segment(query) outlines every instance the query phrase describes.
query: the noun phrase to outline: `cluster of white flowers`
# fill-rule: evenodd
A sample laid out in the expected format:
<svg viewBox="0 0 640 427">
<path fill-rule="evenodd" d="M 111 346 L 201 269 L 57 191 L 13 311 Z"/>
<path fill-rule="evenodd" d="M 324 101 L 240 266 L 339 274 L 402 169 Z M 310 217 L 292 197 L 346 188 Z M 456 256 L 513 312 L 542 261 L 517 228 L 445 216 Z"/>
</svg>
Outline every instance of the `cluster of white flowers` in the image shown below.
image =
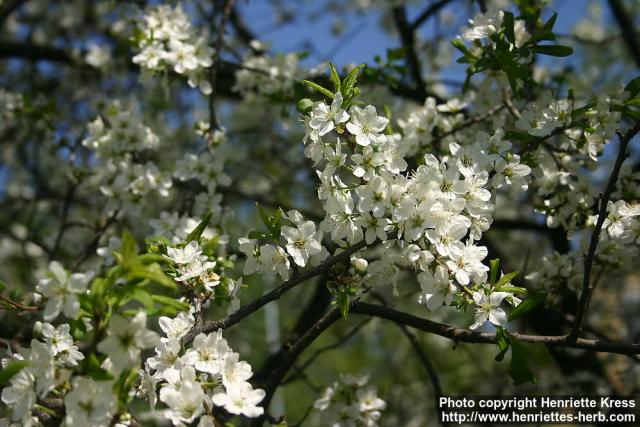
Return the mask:
<svg viewBox="0 0 640 427">
<path fill-rule="evenodd" d="M 100 157 L 107 159 L 111 157 L 119 158 L 126 153 L 157 149 L 159 142 L 159 138 L 149 127 L 145 126 L 140 115 L 122 108 L 119 103 L 116 102 L 106 109 L 104 117 L 99 116 L 88 125 L 88 137 L 81 141 L 83 145 L 97 152 Z"/>
<path fill-rule="evenodd" d="M 205 71 L 212 65 L 214 49 L 208 45 L 209 37 L 207 33 L 198 34 L 191 24 L 189 18 L 179 3 L 174 8 L 169 5 L 159 5 L 149 9 L 138 23 L 139 32 L 135 38 L 141 51 L 133 58 L 133 62 L 152 72 L 170 70 L 186 76 L 191 87 L 197 87 L 205 94 L 210 94 L 212 90 L 210 82 L 207 78 Z"/>
<path fill-rule="evenodd" d="M 607 215 L 604 221 L 599 243 L 595 256 L 601 269 L 610 268 L 620 272 L 629 270 L 640 252 L 637 246 L 640 236 L 640 206 L 637 201 L 633 202 L 619 200 L 615 202 L 609 201 L 607 208 Z M 537 270 L 526 276 L 527 280 L 547 290 L 551 301 L 555 301 L 567 292 L 575 293 L 580 290 L 584 274 L 584 254 L 588 250 L 590 229 L 585 227 L 585 237 L 578 248 L 566 254 L 555 253 L 543 256 L 541 264 Z M 596 222 L 598 217 L 585 212 L 587 224 L 593 226 Z"/>
<path fill-rule="evenodd" d="M 324 425 L 330 425 L 334 427 L 346 427 L 355 426 L 376 427 L 381 416 L 381 412 L 386 408 L 386 402 L 377 396 L 376 388 L 372 386 L 365 387 L 369 380 L 369 376 L 358 377 L 350 375 L 340 375 L 340 381 L 325 389 L 322 395 L 314 404 L 314 408 L 318 411 L 323 412 Z"/>
<path fill-rule="evenodd" d="M 84 146 L 93 150 L 103 161 L 95 170 L 89 181 L 99 188 L 102 194 L 108 197 L 112 202 L 114 207 L 120 203 L 126 203 L 131 210 L 138 201 L 154 193 L 165 199 L 168 195 L 173 184 L 170 176 L 161 171 L 153 161 L 148 160 L 143 163 L 140 159 L 140 152 L 156 150 L 159 145 L 159 137 L 148 127 L 143 124 L 139 115 L 134 112 L 122 108 L 118 102 L 114 102 L 111 106 L 107 108 L 104 117 L 100 116 L 88 125 L 89 136 L 82 141 Z"/>
<path fill-rule="evenodd" d="M 22 361 L 26 362 L 26 366 L 11 378 L 10 385 L 2 390 L 1 401 L 11 408 L 11 420 L 18 421 L 24 426 L 34 425 L 32 411 L 38 399 L 46 398 L 54 389 L 67 381 L 71 374 L 71 369 L 78 366 L 78 362 L 84 359 L 84 355 L 79 351 L 70 334 L 70 328 L 68 324 L 62 324 L 57 327 L 44 322 L 41 326 L 41 336 L 42 340 L 32 339 L 30 348 L 14 354 L 9 358 L 1 360 L 3 369 L 11 363 Z M 73 418 L 75 412 L 72 406 L 67 408 L 67 421 Z M 109 425 L 97 423 L 81 425 Z M 104 393 L 107 397 L 111 393 Z"/>
<path fill-rule="evenodd" d="M 112 56 L 111 51 L 108 46 L 95 43 L 90 43 L 88 46 L 87 51 L 84 57 L 85 62 L 89 65 L 95 68 L 101 68 L 107 66 L 112 60 Z"/>
<path fill-rule="evenodd" d="M 413 267 L 420 271 L 423 290 L 422 299 L 430 309 L 451 302 L 455 294 L 462 291 L 453 284 L 453 279 L 461 287 L 486 283 L 488 267 L 481 262 L 487 255 L 486 248 L 475 243 L 490 226 L 494 207 L 490 187 L 498 189 L 506 186 L 520 192 L 528 188 L 530 167 L 520 163 L 519 156 L 510 152 L 511 144 L 503 140 L 501 129 L 491 136 L 480 131 L 472 145 L 462 146 L 455 142 L 449 142 L 450 155 L 439 159 L 431 154 L 424 155 L 424 162 L 410 174 L 404 175 L 407 165 L 400 153 L 404 140 L 401 134 L 384 134 L 388 119 L 377 115 L 375 107 L 368 105 L 364 107 L 353 106 L 347 112 L 342 107 L 342 95 L 336 92 L 330 107 L 323 103 L 316 103 L 306 118 L 305 153 L 318 165 L 324 161 L 324 169 L 316 171 L 321 182 L 318 195 L 327 214 L 320 228 L 329 233 L 333 241 L 343 246 L 365 239 L 369 245 L 377 239 L 385 242 L 393 231 L 397 240 L 389 240 L 384 247 L 389 251 L 396 243 L 413 262 Z M 396 271 L 389 256 L 368 266 L 372 269 L 367 277 L 374 282 L 392 282 Z"/>
<path fill-rule="evenodd" d="M 184 350 L 180 341 L 194 324 L 193 314 L 183 312 L 174 318 L 162 317 L 158 320 L 165 335 L 155 348 L 156 355 L 148 359 L 144 370 L 140 371 L 142 382 L 141 392 L 148 397 L 151 409 L 155 410 L 157 399 L 156 390 L 160 384 L 159 400 L 168 407 L 162 413 L 176 425 L 195 422 L 200 417 L 198 427 L 213 425 L 213 420 L 205 413 L 210 413 L 214 405 L 222 407 L 230 413 L 253 418 L 263 414 L 264 409 L 258 406 L 266 393 L 260 389 L 254 389 L 248 381 L 252 376 L 251 366 L 246 362 L 239 360 L 239 355 L 231 350 L 220 329 L 215 333 L 197 335 L 189 348 Z"/>
<path fill-rule="evenodd" d="M 486 12 L 476 14 L 473 19 L 469 19 L 469 27 L 463 29 L 462 38 L 469 41 L 483 40 L 500 31 L 503 22 L 504 14 L 503 10 L 489 10 Z M 515 47 L 520 47 L 530 38 L 530 34 L 526 31 L 525 20 L 514 20 Z"/>
<path fill-rule="evenodd" d="M 120 201 L 133 202 L 138 201 L 153 192 L 157 193 L 160 197 L 169 197 L 169 190 L 173 184 L 171 178 L 163 174 L 160 170 L 153 162 L 149 161 L 143 164 L 135 162 L 130 154 L 126 154 L 123 159 L 116 161 L 109 158 L 100 171 L 104 173 L 100 177 L 103 183 L 100 187 L 102 193 L 106 196 Z"/>
<path fill-rule="evenodd" d="M 303 267 L 309 264 L 316 265 L 328 256 L 328 252 L 321 243 L 323 236 L 322 232 L 316 230 L 316 225 L 313 221 L 305 220 L 298 211 L 293 210 L 287 213 L 286 218 L 293 226 L 286 225 L 281 227 L 281 242 L 259 244 L 258 239 L 242 238 L 238 239 L 240 251 L 246 255 L 247 259 L 245 263 L 243 274 L 247 275 L 256 272 L 276 272 L 284 281 L 289 279 L 291 266 L 290 257 L 297 266 Z"/>
<path fill-rule="evenodd" d="M 236 72 L 234 89 L 240 93 L 251 96 L 256 93 L 267 95 L 273 95 L 281 93 L 286 94 L 290 94 L 293 90 L 295 84 L 309 75 L 309 73 L 299 65 L 300 60 L 297 54 L 291 53 L 286 54 L 278 54 L 271 56 L 263 54 L 246 58 L 242 63 L 243 67 Z"/>
<path fill-rule="evenodd" d="M 185 215 L 181 216 L 176 212 L 171 212 L 163 211 L 158 218 L 149 220 L 149 224 L 152 229 L 151 236 L 158 237 L 162 237 L 168 239 L 174 244 L 178 244 L 184 241 L 187 237 L 199 224 L 199 220 Z M 210 227 L 206 227 L 201 236 L 206 239 L 210 239 L 214 237 L 214 232 Z"/>
<path fill-rule="evenodd" d="M 187 181 L 193 179 L 197 181 L 204 187 L 206 187 L 209 195 L 214 195 L 218 186 L 227 186 L 231 184 L 231 180 L 229 176 L 223 172 L 226 159 L 221 150 L 208 150 L 199 154 L 186 154 L 176 165 L 174 176 L 181 181 Z"/>
<path fill-rule="evenodd" d="M 167 248 L 167 257 L 175 264 L 177 272 L 175 280 L 185 285 L 196 286 L 201 285 L 207 292 L 211 293 L 214 287 L 220 283 L 220 276 L 211 270 L 216 266 L 216 262 L 210 261 L 207 256 L 202 254 L 202 250 L 197 241 L 192 241 L 183 247 L 171 247 Z"/>
</svg>

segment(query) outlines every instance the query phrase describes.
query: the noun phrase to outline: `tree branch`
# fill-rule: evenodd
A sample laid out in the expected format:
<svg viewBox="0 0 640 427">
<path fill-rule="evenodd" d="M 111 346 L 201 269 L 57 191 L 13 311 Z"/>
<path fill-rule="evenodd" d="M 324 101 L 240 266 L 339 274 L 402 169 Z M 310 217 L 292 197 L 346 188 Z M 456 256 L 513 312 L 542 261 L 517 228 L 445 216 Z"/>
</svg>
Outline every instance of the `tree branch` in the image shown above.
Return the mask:
<svg viewBox="0 0 640 427">
<path fill-rule="evenodd" d="M 202 326 L 192 328 L 182 339 L 183 344 L 189 343 L 200 333 L 208 333 L 220 329 L 225 329 L 237 323 L 241 320 L 259 309 L 268 303 L 278 299 L 285 293 L 294 287 L 307 280 L 320 274 L 332 266 L 338 263 L 349 260 L 351 255 L 366 246 L 366 242 L 363 240 L 346 249 L 342 252 L 329 258 L 319 265 L 304 271 L 285 282 L 280 286 L 259 298 L 241 307 L 235 312 L 225 318 L 218 320 L 205 322 Z"/>
<path fill-rule="evenodd" d="M 439 398 L 443 395 L 439 377 L 428 355 L 424 352 L 416 335 L 404 325 L 398 324 L 400 328 L 409 341 L 413 349 L 421 363 L 424 367 L 433 389 L 434 399 L 434 405 L 436 412 L 438 412 L 442 421 L 441 411 L 439 403 Z M 447 426 L 447 423 L 442 423 L 443 426 Z"/>
<path fill-rule="evenodd" d="M 609 0 L 609 5 L 618 24 L 621 30 L 623 39 L 628 50 L 635 63 L 640 67 L 640 41 L 634 28 L 634 23 L 632 19 L 632 11 L 631 13 L 626 9 L 621 0 Z"/>
<path fill-rule="evenodd" d="M 485 333 L 459 328 L 425 319 L 379 305 L 357 302 L 350 308 L 350 313 L 355 314 L 368 315 L 382 318 L 426 332 L 448 338 L 457 342 L 497 344 L 496 335 L 492 333 Z M 552 347 L 558 347 L 582 349 L 606 353 L 626 354 L 640 354 L 640 344 L 620 343 L 579 338 L 571 341 L 568 336 L 542 336 L 521 334 L 515 332 L 511 334 L 518 340 L 525 342 L 545 344 Z"/>
<path fill-rule="evenodd" d="M 415 48 L 415 34 L 414 27 L 408 21 L 406 10 L 404 6 L 395 6 L 392 10 L 394 21 L 402 42 L 403 46 L 406 50 L 405 54 L 407 63 L 409 67 L 411 75 L 416 87 L 415 88 L 417 96 L 423 101 L 427 96 L 426 86 L 422 77 L 421 66 Z"/>
<path fill-rule="evenodd" d="M 267 410 L 274 393 L 288 371 L 295 362 L 297 358 L 306 348 L 330 326 L 342 317 L 338 308 L 334 308 L 321 318 L 294 343 L 283 353 L 280 362 L 270 374 L 263 386 L 266 393 L 261 405 Z M 263 421 L 263 417 L 253 419 L 251 425 L 255 427 L 261 426 Z"/>
<path fill-rule="evenodd" d="M 429 6 L 422 12 L 418 16 L 411 25 L 411 29 L 415 31 L 419 27 L 433 15 L 437 13 L 441 9 L 449 3 L 450 3 L 454 0 L 440 0 L 434 3 Z"/>
<path fill-rule="evenodd" d="M 580 334 L 584 320 L 596 283 L 591 281 L 591 272 L 603 224 L 607 216 L 607 207 L 611 194 L 614 190 L 622 164 L 627 156 L 627 149 L 630 141 L 640 130 L 640 121 L 635 126 L 623 134 L 618 134 L 620 141 L 619 151 L 604 192 L 601 197 L 597 222 L 592 232 L 589 248 L 584 260 L 584 272 L 581 296 L 576 314 L 575 322 L 569 337 L 575 340 Z"/>
<path fill-rule="evenodd" d="M 218 130 L 219 126 L 217 118 L 215 105 L 217 90 L 217 81 L 218 69 L 220 65 L 220 51 L 222 47 L 222 42 L 224 37 L 225 27 L 233 8 L 235 0 L 226 0 L 224 6 L 221 19 L 218 26 L 216 39 L 214 45 L 213 62 L 210 68 L 209 73 L 211 88 L 211 93 L 209 96 L 209 122 L 211 130 Z"/>
</svg>

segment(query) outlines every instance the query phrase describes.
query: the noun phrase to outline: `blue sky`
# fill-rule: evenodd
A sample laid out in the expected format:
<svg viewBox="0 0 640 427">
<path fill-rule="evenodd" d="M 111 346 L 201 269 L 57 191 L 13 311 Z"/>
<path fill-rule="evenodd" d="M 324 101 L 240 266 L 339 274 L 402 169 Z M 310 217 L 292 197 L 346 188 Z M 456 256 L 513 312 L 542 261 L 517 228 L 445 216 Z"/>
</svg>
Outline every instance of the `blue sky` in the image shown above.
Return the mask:
<svg viewBox="0 0 640 427">
<path fill-rule="evenodd" d="M 295 21 L 285 25 L 273 25 L 273 9 L 268 1 L 260 0 L 249 0 L 240 4 L 244 19 L 257 33 L 262 35 L 274 51 L 282 52 L 301 51 L 306 50 L 306 42 L 311 42 L 316 53 L 307 59 L 306 65 L 314 65 L 323 60 L 328 59 L 339 65 L 345 65 L 351 63 L 371 63 L 376 54 L 384 54 L 387 48 L 399 47 L 399 41 L 395 35 L 385 33 L 380 27 L 381 14 L 378 8 L 361 15 L 353 12 L 341 12 L 341 16 L 346 28 L 341 37 L 335 37 L 330 30 L 335 21 L 336 14 L 332 12 L 326 13 L 317 10 L 324 2 L 298 1 L 295 11 L 299 17 Z M 556 27 L 556 33 L 566 34 L 585 13 L 588 0 L 559 0 L 551 9 L 559 12 Z M 453 27 L 455 31 L 448 35 L 454 37 L 470 11 L 474 13 L 478 11 L 476 5 L 467 0 L 459 0 L 444 9 L 451 12 L 460 24 Z M 407 9 L 411 21 L 430 2 L 423 1 Z M 422 34 L 427 37 L 436 31 L 434 20 L 430 19 L 421 29 Z M 306 19 L 305 16 L 315 13 L 318 17 L 314 20 Z M 605 4 L 604 11 L 609 14 Z"/>
</svg>

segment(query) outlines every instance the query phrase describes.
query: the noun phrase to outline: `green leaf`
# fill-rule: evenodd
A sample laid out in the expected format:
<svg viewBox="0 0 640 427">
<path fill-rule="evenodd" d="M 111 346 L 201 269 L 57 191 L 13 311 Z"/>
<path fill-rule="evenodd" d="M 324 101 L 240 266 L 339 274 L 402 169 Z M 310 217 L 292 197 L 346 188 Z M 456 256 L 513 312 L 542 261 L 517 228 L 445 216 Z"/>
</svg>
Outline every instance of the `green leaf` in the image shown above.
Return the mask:
<svg viewBox="0 0 640 427">
<path fill-rule="evenodd" d="M 495 361 L 500 362 L 503 360 L 506 353 L 510 347 L 510 343 L 508 337 L 504 328 L 498 326 L 496 332 L 497 344 L 500 350 L 498 354 L 494 358 Z"/>
<path fill-rule="evenodd" d="M 307 80 L 303 80 L 303 84 L 323 94 L 331 99 L 333 99 L 334 93 L 333 93 L 329 90 L 321 86 L 314 82 Z"/>
<path fill-rule="evenodd" d="M 313 106 L 313 102 L 311 99 L 307 98 L 302 98 L 304 99 L 301 99 L 297 102 L 296 107 L 299 112 L 303 114 L 307 114 L 308 113 L 312 110 Z"/>
<path fill-rule="evenodd" d="M 513 13 L 509 12 L 504 12 L 503 21 L 503 25 L 506 36 L 510 43 L 515 43 L 514 21 L 514 17 Z"/>
<path fill-rule="evenodd" d="M 542 32 L 547 33 L 551 33 L 555 25 L 555 23 L 557 19 L 557 13 L 553 13 L 553 14 L 545 24 L 543 25 Z"/>
<path fill-rule="evenodd" d="M 334 86 L 334 89 L 336 93 L 340 91 L 341 91 L 341 80 L 334 64 L 330 62 L 329 64 L 330 74 L 330 78 Z"/>
<path fill-rule="evenodd" d="M 132 234 L 128 230 L 124 230 L 122 234 L 122 248 L 120 252 L 122 256 L 122 262 L 124 266 L 131 260 L 137 256 L 139 252 L 138 246 Z"/>
<path fill-rule="evenodd" d="M 509 313 L 509 321 L 512 321 L 522 317 L 536 309 L 539 306 L 545 301 L 547 296 L 546 292 L 539 292 L 532 295 L 523 301 Z"/>
<path fill-rule="evenodd" d="M 176 309 L 178 311 L 185 311 L 189 309 L 190 305 L 186 302 L 178 300 L 174 298 L 162 295 L 152 295 L 153 301 L 162 305 Z"/>
<path fill-rule="evenodd" d="M 109 380 L 113 379 L 113 375 L 107 371 L 101 368 L 102 361 L 97 357 L 95 353 L 91 353 L 84 361 L 85 370 L 87 371 L 88 376 L 95 380 L 99 381 L 104 380 Z"/>
<path fill-rule="evenodd" d="M 555 40 L 555 36 L 552 31 L 556 21 L 557 17 L 557 13 L 554 13 L 550 18 L 543 26 L 543 27 L 534 32 L 529 39 L 525 44 L 525 46 L 532 46 L 536 45 L 539 41 L 548 40 Z"/>
<path fill-rule="evenodd" d="M 495 287 L 496 289 L 500 290 L 501 287 L 506 285 L 510 283 L 512 279 L 516 277 L 519 273 L 520 272 L 516 271 L 514 272 L 508 273 L 504 275 L 496 282 Z"/>
<path fill-rule="evenodd" d="M 526 288 L 515 286 L 500 286 L 500 291 L 512 293 L 516 294 L 527 295 L 528 292 Z"/>
<path fill-rule="evenodd" d="M 354 90 L 356 84 L 360 73 L 364 68 L 366 64 L 361 64 L 353 69 L 345 78 L 342 83 L 342 89 L 341 91 L 345 99 L 349 100 L 355 95 Z"/>
<path fill-rule="evenodd" d="M 28 362 L 24 360 L 16 360 L 9 363 L 4 369 L 0 371 L 0 387 L 4 387 L 7 383 L 25 367 L 28 365 Z"/>
<path fill-rule="evenodd" d="M 136 279 L 146 279 L 171 289 L 177 289 L 177 285 L 174 280 L 173 280 L 164 273 L 158 264 L 145 265 L 137 263 L 138 264 L 133 265 L 127 273 L 127 279 L 131 280 Z"/>
<path fill-rule="evenodd" d="M 278 239 L 280 235 L 281 225 L 280 221 L 284 213 L 281 209 L 276 210 L 275 215 L 271 216 L 259 205 L 256 203 L 260 217 L 265 226 L 269 231 L 269 233 L 274 240 Z"/>
<path fill-rule="evenodd" d="M 7 286 L 5 282 L 1 281 L 0 282 L 0 292 L 7 288 Z"/>
<path fill-rule="evenodd" d="M 166 256 L 160 254 L 148 253 L 137 256 L 136 261 L 141 263 L 144 264 L 156 262 L 167 262 L 168 260 Z"/>
<path fill-rule="evenodd" d="M 521 343 L 516 340 L 511 340 L 511 360 L 509 368 L 509 373 L 513 381 L 514 386 L 521 385 L 528 382 L 537 383 L 536 378 L 530 366 L 526 357 L 526 351 L 525 347 L 521 345 Z"/>
<path fill-rule="evenodd" d="M 209 211 L 201 222 L 187 235 L 186 240 L 188 243 L 199 239 L 206 228 L 212 216 L 212 211 Z"/>
<path fill-rule="evenodd" d="M 565 57 L 569 56 L 573 53 L 573 49 L 571 47 L 562 45 L 539 45 L 531 47 L 532 51 L 540 54 L 552 56 L 557 57 Z"/>
<path fill-rule="evenodd" d="M 336 304 L 337 302 L 339 308 L 342 315 L 345 320 L 348 316 L 349 309 L 350 303 L 349 298 L 347 295 L 343 294 L 339 294 L 336 298 Z"/>
<path fill-rule="evenodd" d="M 495 283 L 500 272 L 500 260 L 498 259 L 492 259 L 494 260 L 490 260 L 490 279 L 489 283 L 493 284 Z"/>
<path fill-rule="evenodd" d="M 463 41 L 459 39 L 455 39 L 451 41 L 451 44 L 457 49 L 466 57 L 473 57 L 472 53 L 471 53 L 465 45 Z"/>
<path fill-rule="evenodd" d="M 257 230 L 253 230 L 248 233 L 248 238 L 251 239 L 257 239 L 259 240 L 267 238 L 269 236 L 265 233 Z"/>
<path fill-rule="evenodd" d="M 520 385 L 528 382 L 537 383 L 533 368 L 538 368 L 548 366 L 552 360 L 545 345 L 541 343 L 528 343 L 517 340 L 515 336 L 498 326 L 496 334 L 497 343 L 500 349 L 500 353 L 495 358 L 496 361 L 502 361 L 507 350 L 511 347 L 511 359 L 509 367 L 509 373 L 513 381 L 514 385 Z"/>
<path fill-rule="evenodd" d="M 624 90 L 630 94 L 630 98 L 634 98 L 633 97 L 640 92 L 640 76 L 638 76 L 630 81 L 626 86 Z"/>
</svg>

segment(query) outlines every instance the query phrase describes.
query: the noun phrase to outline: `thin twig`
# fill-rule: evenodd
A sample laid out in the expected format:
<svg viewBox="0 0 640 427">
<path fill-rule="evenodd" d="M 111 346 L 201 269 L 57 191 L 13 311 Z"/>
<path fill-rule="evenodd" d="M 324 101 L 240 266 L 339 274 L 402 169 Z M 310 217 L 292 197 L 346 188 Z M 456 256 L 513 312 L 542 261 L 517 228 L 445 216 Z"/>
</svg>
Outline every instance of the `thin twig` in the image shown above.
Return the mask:
<svg viewBox="0 0 640 427">
<path fill-rule="evenodd" d="M 454 0 L 440 0 L 434 3 L 429 6 L 415 18 L 414 22 L 411 25 L 412 30 L 415 30 L 423 24 L 427 20 L 434 15 L 441 9 L 449 3 L 450 3 Z"/>
<path fill-rule="evenodd" d="M 10 305 L 18 309 L 25 311 L 32 311 L 30 312 L 38 311 L 41 309 L 40 308 L 36 306 L 28 306 L 18 302 L 8 297 L 1 295 L 0 296 L 0 300 L 1 300 Z M 0 307 L 1 310 L 3 308 L 1 307 Z"/>
<path fill-rule="evenodd" d="M 575 339 L 580 335 L 585 317 L 596 283 L 591 281 L 591 273 L 602 228 L 607 215 L 607 206 L 616 183 L 621 168 L 624 161 L 627 156 L 627 149 L 630 141 L 640 130 L 640 121 L 635 126 L 623 134 L 618 133 L 620 144 L 618 154 L 607 184 L 599 202 L 599 211 L 597 221 L 592 233 L 588 251 L 584 260 L 584 272 L 581 297 L 578 306 L 574 325 L 569 335 L 570 339 Z"/>
<path fill-rule="evenodd" d="M 372 318 L 367 318 L 358 324 L 354 327 L 346 334 L 334 343 L 318 349 L 304 362 L 298 366 L 298 371 L 303 371 L 321 355 L 326 352 L 340 347 L 348 341 L 360 331 Z M 285 380 L 281 383 L 286 384 L 294 380 L 295 380 L 296 376 L 292 375 Z"/>
</svg>

